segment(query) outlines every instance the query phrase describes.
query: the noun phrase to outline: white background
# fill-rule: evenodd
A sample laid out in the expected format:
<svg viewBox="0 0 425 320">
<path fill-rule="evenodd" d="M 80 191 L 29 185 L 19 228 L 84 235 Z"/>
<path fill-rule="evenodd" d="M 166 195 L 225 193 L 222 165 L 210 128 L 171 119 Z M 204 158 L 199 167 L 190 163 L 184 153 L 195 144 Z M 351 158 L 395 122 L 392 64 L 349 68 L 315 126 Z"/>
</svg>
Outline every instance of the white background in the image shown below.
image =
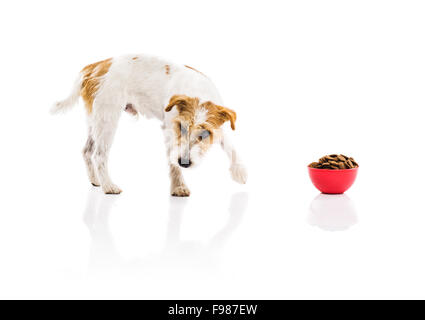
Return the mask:
<svg viewBox="0 0 425 320">
<path fill-rule="evenodd" d="M 0 298 L 7 298 L 326 298 L 425 298 L 425 240 L 424 167 L 425 5 L 420 1 L 39 1 L 4 2 L 0 11 L 1 48 L 0 71 L 1 102 L 0 125 Z M 219 148 L 213 149 L 199 168 L 187 172 L 186 178 L 193 195 L 188 199 L 171 199 L 163 140 L 158 121 L 123 116 L 111 153 L 110 174 L 124 192 L 119 196 L 106 196 L 88 184 L 81 152 L 86 136 L 84 109 L 81 104 L 65 116 L 49 116 L 49 105 L 68 94 L 74 79 L 83 66 L 108 57 L 129 53 L 153 53 L 197 68 L 214 80 L 228 107 L 237 111 L 238 117 L 234 139 L 249 169 L 248 185 L 242 186 L 231 181 L 226 158 Z M 328 153 L 343 153 L 353 156 L 361 166 L 356 184 L 343 196 L 321 196 L 308 179 L 306 164 Z"/>
</svg>

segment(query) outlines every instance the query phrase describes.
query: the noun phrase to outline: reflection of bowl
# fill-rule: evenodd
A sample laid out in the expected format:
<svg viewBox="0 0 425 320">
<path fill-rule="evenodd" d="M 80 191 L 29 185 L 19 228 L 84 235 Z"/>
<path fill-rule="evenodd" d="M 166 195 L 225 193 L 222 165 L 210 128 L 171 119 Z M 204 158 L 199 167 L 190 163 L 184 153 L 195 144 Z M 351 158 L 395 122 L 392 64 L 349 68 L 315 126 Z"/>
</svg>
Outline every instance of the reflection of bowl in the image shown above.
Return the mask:
<svg viewBox="0 0 425 320">
<path fill-rule="evenodd" d="M 330 194 L 340 194 L 345 192 L 351 187 L 355 180 L 358 172 L 358 168 L 337 170 L 324 169 L 320 169 L 308 167 L 310 178 L 312 182 L 317 189 L 323 193 Z"/>
<path fill-rule="evenodd" d="M 347 229 L 357 223 L 357 215 L 355 205 L 351 199 L 346 194 L 334 195 L 319 194 L 311 203 L 310 208 L 309 223 L 322 229 L 328 231 L 342 231 Z"/>
</svg>

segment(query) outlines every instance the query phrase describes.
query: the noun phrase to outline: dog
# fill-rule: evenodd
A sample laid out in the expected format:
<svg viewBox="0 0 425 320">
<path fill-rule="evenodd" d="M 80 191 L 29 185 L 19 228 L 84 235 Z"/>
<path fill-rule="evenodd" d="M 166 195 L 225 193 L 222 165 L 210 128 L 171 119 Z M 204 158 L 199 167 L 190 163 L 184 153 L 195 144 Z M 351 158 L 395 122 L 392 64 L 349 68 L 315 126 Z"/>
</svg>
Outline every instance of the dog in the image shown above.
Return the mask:
<svg viewBox="0 0 425 320">
<path fill-rule="evenodd" d="M 92 185 L 101 187 L 106 194 L 118 194 L 123 191 L 111 181 L 108 171 L 108 156 L 120 117 L 123 111 L 135 116 L 142 115 L 159 119 L 162 123 L 168 159 L 172 196 L 185 197 L 191 195 L 183 177 L 182 170 L 197 165 L 213 143 L 219 143 L 229 158 L 231 176 L 237 183 L 245 184 L 247 180 L 247 171 L 228 136 L 221 128 L 224 123 L 229 122 L 232 129 L 235 130 L 236 112 L 223 106 L 222 100 L 215 86 L 207 76 L 190 66 L 176 64 L 154 56 L 142 54 L 139 55 L 128 55 L 104 60 L 88 65 L 81 70 L 69 96 L 65 100 L 55 103 L 51 111 L 55 113 L 67 110 L 77 104 L 80 96 L 84 102 L 88 120 L 88 136 L 83 153 L 89 179 Z"/>
</svg>

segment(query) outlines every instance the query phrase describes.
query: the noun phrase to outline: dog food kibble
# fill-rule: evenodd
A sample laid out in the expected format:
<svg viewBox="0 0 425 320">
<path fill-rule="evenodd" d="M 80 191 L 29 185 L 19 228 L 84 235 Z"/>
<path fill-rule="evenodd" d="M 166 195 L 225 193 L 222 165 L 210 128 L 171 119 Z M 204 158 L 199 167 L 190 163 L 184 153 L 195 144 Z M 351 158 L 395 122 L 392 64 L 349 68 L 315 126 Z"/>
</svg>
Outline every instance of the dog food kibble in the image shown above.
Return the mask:
<svg viewBox="0 0 425 320">
<path fill-rule="evenodd" d="M 320 158 L 318 162 L 313 162 L 308 166 L 312 168 L 337 170 L 357 168 L 358 166 L 357 162 L 351 157 L 348 157 L 344 155 L 340 154 L 331 154 Z"/>
</svg>

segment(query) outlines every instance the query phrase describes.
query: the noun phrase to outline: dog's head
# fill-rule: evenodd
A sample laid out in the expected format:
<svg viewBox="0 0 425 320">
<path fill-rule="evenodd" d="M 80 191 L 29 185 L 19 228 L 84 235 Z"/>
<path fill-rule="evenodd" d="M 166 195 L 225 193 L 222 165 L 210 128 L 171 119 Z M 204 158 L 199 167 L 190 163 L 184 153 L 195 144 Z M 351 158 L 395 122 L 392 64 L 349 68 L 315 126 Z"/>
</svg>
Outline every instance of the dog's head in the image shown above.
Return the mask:
<svg viewBox="0 0 425 320">
<path fill-rule="evenodd" d="M 236 113 L 232 110 L 215 104 L 211 102 L 200 103 L 200 99 L 190 97 L 183 95 L 175 95 L 170 100 L 168 105 L 164 110 L 169 113 L 173 108 L 177 108 L 177 115 L 173 120 L 172 137 L 173 141 L 170 153 L 170 158 L 171 162 L 180 166 L 186 168 L 196 165 L 214 142 L 215 136 L 219 134 L 219 131 L 223 123 L 230 121 L 231 128 L 235 130 Z"/>
</svg>

